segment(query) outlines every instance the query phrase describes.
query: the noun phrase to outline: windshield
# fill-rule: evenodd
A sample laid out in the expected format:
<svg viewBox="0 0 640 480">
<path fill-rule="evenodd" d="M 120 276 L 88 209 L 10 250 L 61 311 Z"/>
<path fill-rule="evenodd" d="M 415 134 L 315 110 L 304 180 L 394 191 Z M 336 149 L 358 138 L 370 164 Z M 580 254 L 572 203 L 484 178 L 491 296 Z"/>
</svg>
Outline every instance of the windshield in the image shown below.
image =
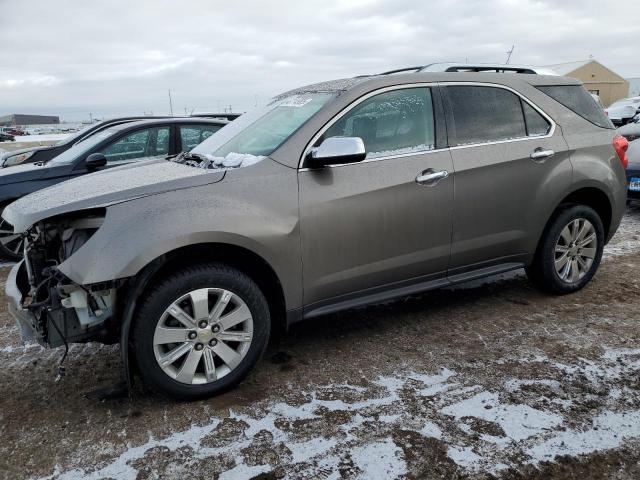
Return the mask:
<svg viewBox="0 0 640 480">
<path fill-rule="evenodd" d="M 109 137 L 117 131 L 117 129 L 108 129 L 101 132 L 99 132 L 78 143 L 64 152 L 54 158 L 48 162 L 48 165 L 65 165 L 73 163 L 77 159 L 90 150 L 105 139 Z"/>
<path fill-rule="evenodd" d="M 243 115 L 217 132 L 193 149 L 192 153 L 203 155 L 217 159 L 227 159 L 228 162 L 219 162 L 225 166 L 247 166 L 244 160 L 251 159 L 253 163 L 269 155 L 281 145 L 303 124 L 331 99 L 335 97 L 335 93 L 309 93 L 292 95 L 274 100 L 266 106 Z"/>
</svg>

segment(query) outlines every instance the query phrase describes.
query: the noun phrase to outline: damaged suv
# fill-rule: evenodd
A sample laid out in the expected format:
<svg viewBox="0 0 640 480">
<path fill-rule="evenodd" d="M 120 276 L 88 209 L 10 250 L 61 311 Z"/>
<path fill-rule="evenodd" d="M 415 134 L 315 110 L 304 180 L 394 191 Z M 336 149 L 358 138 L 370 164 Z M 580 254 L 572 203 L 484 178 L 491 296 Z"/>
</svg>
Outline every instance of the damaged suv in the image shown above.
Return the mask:
<svg viewBox="0 0 640 480">
<path fill-rule="evenodd" d="M 626 143 L 576 79 L 528 74 L 418 72 L 353 78 L 308 86 L 278 96 L 265 107 L 249 113 L 220 130 L 188 154 L 97 172 L 29 195 L 8 206 L 2 215 L 24 238 L 24 259 L 11 270 L 6 286 L 11 311 L 21 327 L 23 337 L 51 347 L 85 341 L 120 342 L 128 379 L 136 371 L 153 390 L 187 400 L 216 394 L 237 384 L 257 363 L 275 326 L 524 267 L 532 280 L 547 291 L 562 295 L 585 287 L 597 270 L 604 246 L 619 226 L 625 204 Z"/>
</svg>

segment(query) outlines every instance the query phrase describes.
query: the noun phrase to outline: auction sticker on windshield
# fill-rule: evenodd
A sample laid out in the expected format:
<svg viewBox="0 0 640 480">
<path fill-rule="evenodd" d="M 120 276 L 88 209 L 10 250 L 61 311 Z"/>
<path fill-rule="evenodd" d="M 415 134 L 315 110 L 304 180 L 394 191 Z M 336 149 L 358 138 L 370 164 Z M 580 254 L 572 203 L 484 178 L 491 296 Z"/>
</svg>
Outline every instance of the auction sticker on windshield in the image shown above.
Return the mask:
<svg viewBox="0 0 640 480">
<path fill-rule="evenodd" d="M 640 191 L 640 177 L 633 177 L 630 179 L 629 186 L 629 190 L 634 191 Z"/>
</svg>

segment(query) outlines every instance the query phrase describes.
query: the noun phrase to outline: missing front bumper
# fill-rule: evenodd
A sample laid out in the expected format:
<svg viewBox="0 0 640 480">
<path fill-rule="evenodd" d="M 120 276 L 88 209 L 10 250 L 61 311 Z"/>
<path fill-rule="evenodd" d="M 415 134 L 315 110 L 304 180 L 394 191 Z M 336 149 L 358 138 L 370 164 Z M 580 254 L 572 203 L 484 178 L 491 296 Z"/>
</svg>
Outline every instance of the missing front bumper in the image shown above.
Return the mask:
<svg viewBox="0 0 640 480">
<path fill-rule="evenodd" d="M 5 292 L 8 299 L 8 305 L 9 313 L 12 315 L 20 329 L 21 337 L 23 341 L 38 341 L 38 343 L 45 344 L 42 336 L 38 334 L 37 324 L 37 320 L 34 314 L 22 306 L 23 295 L 19 288 L 18 279 L 20 275 L 26 275 L 24 261 L 21 261 L 12 268 L 7 279 L 5 287 Z"/>
</svg>

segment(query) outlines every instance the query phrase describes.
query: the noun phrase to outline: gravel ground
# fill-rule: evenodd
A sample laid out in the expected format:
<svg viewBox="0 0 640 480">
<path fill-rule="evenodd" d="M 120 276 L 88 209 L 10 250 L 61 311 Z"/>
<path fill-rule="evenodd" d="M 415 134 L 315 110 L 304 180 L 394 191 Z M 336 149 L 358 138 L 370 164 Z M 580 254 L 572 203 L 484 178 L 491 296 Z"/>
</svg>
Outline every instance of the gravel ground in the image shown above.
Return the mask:
<svg viewBox="0 0 640 480">
<path fill-rule="evenodd" d="M 0 478 L 100 479 L 203 478 L 213 479 L 278 478 L 473 478 L 538 479 L 555 478 L 640 478 L 640 257 L 640 206 L 632 207 L 607 251 L 598 275 L 586 289 L 571 296 L 551 297 L 534 290 L 520 271 L 391 303 L 340 313 L 297 325 L 286 335 L 274 340 L 255 373 L 235 391 L 207 401 L 180 404 L 151 396 L 138 386 L 131 399 L 99 401 L 86 394 L 118 380 L 120 368 L 117 346 L 74 345 L 66 364 L 68 374 L 56 383 L 56 366 L 62 352 L 19 343 L 18 331 L 4 309 L 0 313 L 0 439 Z"/>
</svg>

